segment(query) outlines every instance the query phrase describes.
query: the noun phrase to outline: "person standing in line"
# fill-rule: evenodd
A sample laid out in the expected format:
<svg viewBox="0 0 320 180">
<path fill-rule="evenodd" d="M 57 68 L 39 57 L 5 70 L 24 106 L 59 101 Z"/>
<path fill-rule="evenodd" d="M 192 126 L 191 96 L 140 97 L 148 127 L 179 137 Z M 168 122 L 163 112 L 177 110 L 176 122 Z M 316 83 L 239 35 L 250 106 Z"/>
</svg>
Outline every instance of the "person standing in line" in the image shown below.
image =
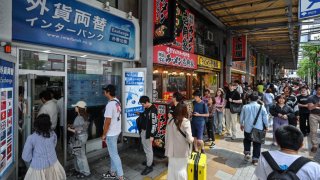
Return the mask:
<svg viewBox="0 0 320 180">
<path fill-rule="evenodd" d="M 216 110 L 216 105 L 215 98 L 213 97 L 208 100 L 208 105 L 207 103 L 209 115 L 208 119 L 206 123 L 207 132 L 208 136 L 208 142 L 210 143 L 209 147 L 212 148 L 215 146 L 215 137 L 214 135 L 217 128 L 218 127 L 214 126 L 214 117 Z"/>
<path fill-rule="evenodd" d="M 65 118 L 65 105 L 63 93 L 61 93 L 61 97 L 58 99 L 57 104 L 58 111 L 59 123 L 59 128 L 61 139 L 61 147 L 63 147 L 64 132 L 64 128 L 66 124 L 64 123 L 66 123 Z"/>
<path fill-rule="evenodd" d="M 209 116 L 207 105 L 203 102 L 202 101 L 200 97 L 201 97 L 201 92 L 197 90 L 193 93 L 194 98 L 193 105 L 194 105 L 193 110 L 193 114 L 191 123 L 192 133 L 192 134 L 194 138 L 194 148 L 196 152 L 199 152 L 200 149 L 203 154 L 204 152 L 204 148 L 203 135 L 205 122 L 205 118 Z"/>
<path fill-rule="evenodd" d="M 287 125 L 289 124 L 288 119 L 293 116 L 294 116 L 294 113 L 292 108 L 286 104 L 286 97 L 283 95 L 279 95 L 281 96 L 277 96 L 275 100 L 276 100 L 276 104 L 270 108 L 270 112 L 273 117 L 274 117 L 273 122 L 273 141 L 272 145 L 275 145 L 275 134 L 274 134 L 277 129 L 282 126 Z"/>
<path fill-rule="evenodd" d="M 24 146 L 22 154 L 22 158 L 27 164 L 31 164 L 29 168 L 24 179 L 27 180 L 66 180 L 66 175 L 64 169 L 58 161 L 55 149 L 57 142 L 57 137 L 52 129 L 52 125 L 50 120 L 50 116 L 47 114 L 39 114 L 34 123 L 34 132 L 30 135 L 28 137 Z"/>
<path fill-rule="evenodd" d="M 42 114 L 47 114 L 51 117 L 50 118 L 52 124 L 52 127 L 51 127 L 54 131 L 56 128 L 58 116 L 58 109 L 57 105 L 52 98 L 50 91 L 42 91 L 39 95 L 39 97 L 43 104 L 40 109 L 38 113 L 39 115 Z"/>
<path fill-rule="evenodd" d="M 319 127 L 320 123 L 320 84 L 319 83 L 316 87 L 315 86 L 316 94 L 309 97 L 308 100 L 308 108 L 310 111 L 309 121 L 310 123 L 310 133 L 311 141 L 312 145 L 311 152 L 315 153 L 317 150 L 319 142 L 318 141 L 317 135 L 317 131 Z"/>
<path fill-rule="evenodd" d="M 306 136 L 310 133 L 310 125 L 309 118 L 310 112 L 308 108 L 308 99 L 309 95 L 307 93 L 307 88 L 308 87 L 304 86 L 300 89 L 300 94 L 297 98 L 297 104 L 299 111 L 298 110 L 299 117 L 298 115 L 300 129 L 302 133 Z"/>
<path fill-rule="evenodd" d="M 257 86 L 257 89 L 259 93 L 263 93 L 264 89 L 263 81 L 261 80 L 260 80 Z"/>
<path fill-rule="evenodd" d="M 205 89 L 204 92 L 204 96 L 202 97 L 202 101 L 206 104 L 208 104 L 209 99 L 211 98 L 210 91 L 209 89 Z"/>
<path fill-rule="evenodd" d="M 216 93 L 215 98 L 216 106 L 216 110 L 214 114 L 214 122 L 216 129 L 215 133 L 216 132 L 220 135 L 222 135 L 223 125 L 225 122 L 223 121 L 224 117 L 224 107 L 225 105 L 224 92 L 222 88 L 219 88 Z"/>
<path fill-rule="evenodd" d="M 264 106 L 257 103 L 258 98 L 259 100 L 258 92 L 254 92 L 249 96 L 250 102 L 250 103 L 244 106 L 242 110 L 240 115 L 240 119 L 241 131 L 244 131 L 244 141 L 243 139 L 244 148 L 245 160 L 249 162 L 251 151 L 251 144 L 252 140 L 251 135 L 253 127 L 254 128 L 261 130 L 268 130 L 268 115 L 266 110 Z M 257 165 L 261 150 L 261 143 L 253 142 L 252 164 Z M 257 120 L 255 126 L 254 125 L 254 121 L 257 116 Z"/>
<path fill-rule="evenodd" d="M 103 178 L 119 178 L 117 179 L 122 180 L 124 179 L 123 175 L 124 175 L 123 171 L 122 164 L 118 151 L 117 145 L 117 141 L 120 133 L 121 133 L 121 104 L 119 100 L 115 97 L 116 95 L 116 89 L 114 85 L 109 84 L 109 85 L 104 88 L 103 87 L 104 92 L 104 96 L 108 99 L 108 102 L 106 106 L 104 115 L 105 119 L 103 129 L 102 140 L 106 142 L 108 150 L 111 160 L 111 170 L 104 174 L 102 174 Z"/>
<path fill-rule="evenodd" d="M 235 90 L 237 84 L 234 84 L 230 83 L 229 86 L 229 90 L 226 95 L 226 100 L 227 100 L 225 108 L 226 108 L 225 114 L 226 116 L 226 128 L 227 132 L 226 136 L 231 136 L 231 139 L 234 140 L 236 139 L 236 126 L 238 113 L 231 113 L 230 108 L 230 104 L 233 103 L 241 104 L 242 102 L 241 96 L 238 91 Z"/>
<path fill-rule="evenodd" d="M 173 118 L 170 119 L 166 127 L 165 142 L 166 140 L 165 149 L 165 154 L 168 158 L 169 162 L 168 167 L 168 172 L 167 179 L 172 180 L 188 180 L 187 173 L 187 168 L 188 158 L 191 153 L 191 146 L 193 142 L 194 138 L 192 137 L 190 121 L 186 118 L 188 115 L 187 105 L 183 104 L 179 104 L 176 106 L 176 110 L 173 114 Z"/>
<path fill-rule="evenodd" d="M 75 112 L 78 114 L 73 123 L 72 126 L 68 127 L 68 131 L 74 133 L 74 136 L 76 140 L 81 142 L 81 148 L 78 152 L 74 153 L 74 167 L 78 174 L 77 173 L 77 178 L 84 178 L 90 176 L 91 173 L 90 170 L 86 155 L 85 148 L 86 143 L 88 138 L 88 128 L 89 124 L 88 119 L 88 115 L 86 111 L 86 103 L 83 101 L 79 101 L 74 105 L 71 106 L 75 108 Z"/>
<path fill-rule="evenodd" d="M 234 83 L 234 85 L 236 90 L 236 92 L 237 90 L 240 95 L 241 98 L 244 92 L 243 91 L 242 85 L 241 87 L 241 82 L 239 80 L 235 80 Z"/>
<path fill-rule="evenodd" d="M 144 170 L 141 173 L 141 175 L 146 175 L 153 171 L 153 151 L 152 144 L 154 140 L 154 138 L 157 132 L 157 108 L 151 102 L 150 104 L 150 100 L 148 96 L 141 96 L 139 100 L 139 103 L 144 107 L 144 111 L 145 112 L 141 113 L 141 117 L 140 121 L 138 125 L 139 126 L 138 128 L 140 132 L 141 142 L 143 146 L 144 151 L 146 155 L 146 161 L 142 164 L 146 166 Z"/>
<path fill-rule="evenodd" d="M 173 93 L 172 100 L 173 106 L 171 106 L 171 109 L 174 113 L 175 107 L 179 104 L 183 104 L 183 102 L 184 98 L 182 94 L 178 92 L 174 92 L 176 93 Z"/>
</svg>

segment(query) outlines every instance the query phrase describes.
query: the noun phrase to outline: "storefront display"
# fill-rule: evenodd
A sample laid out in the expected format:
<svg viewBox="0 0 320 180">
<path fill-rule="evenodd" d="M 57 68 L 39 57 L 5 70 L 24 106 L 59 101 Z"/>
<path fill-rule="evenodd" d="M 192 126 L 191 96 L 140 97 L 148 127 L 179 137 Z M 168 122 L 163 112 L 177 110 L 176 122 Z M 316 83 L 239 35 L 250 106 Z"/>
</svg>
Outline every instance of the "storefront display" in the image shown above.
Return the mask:
<svg viewBox="0 0 320 180">
<path fill-rule="evenodd" d="M 4 175 L 13 165 L 15 153 L 14 146 L 15 142 L 14 135 L 14 119 L 15 121 L 14 114 L 14 97 L 15 99 L 14 90 L 14 77 L 15 79 L 14 72 L 14 63 L 10 62 L 0 59 L 0 77 L 1 81 L 0 86 L 0 94 L 1 92 L 0 100 L 1 104 L 0 113 L 1 118 L 0 119 L 0 144 L 0 180 Z"/>
</svg>

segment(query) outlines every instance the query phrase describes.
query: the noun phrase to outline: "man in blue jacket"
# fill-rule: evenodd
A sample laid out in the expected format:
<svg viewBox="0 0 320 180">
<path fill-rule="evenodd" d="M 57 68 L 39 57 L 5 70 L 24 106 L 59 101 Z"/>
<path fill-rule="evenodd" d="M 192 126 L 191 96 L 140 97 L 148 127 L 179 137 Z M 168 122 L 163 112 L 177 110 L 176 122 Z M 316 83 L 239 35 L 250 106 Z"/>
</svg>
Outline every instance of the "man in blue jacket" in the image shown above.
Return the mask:
<svg viewBox="0 0 320 180">
<path fill-rule="evenodd" d="M 254 126 L 256 129 L 263 130 L 268 130 L 268 115 L 266 110 L 264 106 L 257 103 L 259 96 L 258 92 L 254 91 L 249 97 L 249 98 L 251 102 L 243 107 L 243 108 L 240 115 L 240 120 L 241 130 L 244 131 L 244 138 L 243 142 L 244 144 L 244 148 L 245 160 L 249 161 L 251 152 L 250 153 L 252 139 L 251 136 L 252 130 Z M 252 164 L 257 165 L 260 156 L 261 148 L 261 144 L 256 142 L 253 142 L 253 147 Z M 255 118 L 258 115 L 257 123 L 253 126 Z M 260 108 L 261 108 L 259 115 L 258 114 Z"/>
</svg>

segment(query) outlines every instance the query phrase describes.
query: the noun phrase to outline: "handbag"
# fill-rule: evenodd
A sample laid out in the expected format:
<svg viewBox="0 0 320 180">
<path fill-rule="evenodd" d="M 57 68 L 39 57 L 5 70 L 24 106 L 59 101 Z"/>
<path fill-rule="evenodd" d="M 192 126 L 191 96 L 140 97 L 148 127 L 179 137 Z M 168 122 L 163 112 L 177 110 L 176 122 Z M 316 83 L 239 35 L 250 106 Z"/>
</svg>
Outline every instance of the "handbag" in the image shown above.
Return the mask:
<svg viewBox="0 0 320 180">
<path fill-rule="evenodd" d="M 262 130 L 255 128 L 255 126 L 257 122 L 258 118 L 262 108 L 262 106 L 261 104 L 258 112 L 255 118 L 252 131 L 251 132 L 251 137 L 252 141 L 257 143 L 264 144 L 265 142 L 266 131 L 264 130 L 265 128 L 264 122 L 263 125 L 263 130 Z"/>
<path fill-rule="evenodd" d="M 230 111 L 232 114 L 239 113 L 241 112 L 243 105 L 242 103 L 234 103 L 230 102 Z M 233 94 L 233 95 L 231 99 L 233 99 L 234 93 Z"/>
</svg>

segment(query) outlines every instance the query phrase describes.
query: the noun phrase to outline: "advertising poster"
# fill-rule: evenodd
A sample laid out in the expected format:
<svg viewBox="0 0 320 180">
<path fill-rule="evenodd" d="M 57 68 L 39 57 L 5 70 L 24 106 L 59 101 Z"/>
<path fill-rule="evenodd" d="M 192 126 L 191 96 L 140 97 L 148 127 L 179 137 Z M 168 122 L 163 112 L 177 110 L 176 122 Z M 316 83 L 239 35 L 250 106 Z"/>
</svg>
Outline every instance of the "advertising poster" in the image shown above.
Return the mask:
<svg viewBox="0 0 320 180">
<path fill-rule="evenodd" d="M 240 36 L 236 37 L 233 37 L 232 48 L 232 55 L 233 61 L 245 61 L 246 57 L 246 51 L 247 41 L 246 36 Z"/>
<path fill-rule="evenodd" d="M 136 59 L 137 54 L 135 53 L 136 47 L 136 38 L 137 34 L 135 25 L 132 20 L 126 19 L 112 14 L 77 1 L 63 0 L 29 1 L 31 0 L 13 0 L 13 11 L 12 15 L 13 20 L 12 25 L 13 39 L 17 41 L 29 42 L 39 44 L 65 48 L 87 52 L 95 53 L 126 59 Z"/>
<path fill-rule="evenodd" d="M 156 45 L 158 44 L 171 43 L 174 41 L 175 37 L 175 27 L 172 25 L 175 24 L 175 17 L 176 1 L 174 0 L 154 0 L 154 19 L 153 17 L 154 23 L 154 44 Z"/>
<path fill-rule="evenodd" d="M 153 146 L 161 148 L 164 148 L 165 140 L 166 127 L 168 118 L 168 104 L 155 103 L 153 104 L 157 107 L 158 113 L 157 117 L 158 121 L 157 127 L 157 131 L 154 142 Z"/>
<path fill-rule="evenodd" d="M 123 119 L 123 129 L 124 135 L 133 136 L 139 136 L 138 128 L 137 127 L 136 120 L 139 116 L 135 113 L 138 112 L 143 112 L 144 110 L 143 106 L 139 103 L 139 100 L 141 96 L 145 95 L 146 91 L 145 90 L 145 81 L 146 69 L 144 68 L 136 68 L 132 69 L 124 69 L 123 74 L 124 72 L 123 79 L 123 101 L 122 105 L 124 110 Z"/>
<path fill-rule="evenodd" d="M 183 5 L 178 5 L 176 8 L 176 12 L 175 35 L 176 33 L 175 41 L 172 46 L 173 47 L 190 53 L 194 53 L 195 43 L 194 44 L 195 28 L 195 18 L 194 14 L 190 12 L 191 11 L 187 9 L 182 6 Z"/>
<path fill-rule="evenodd" d="M 167 46 L 161 45 L 157 45 L 159 46 L 154 46 L 154 53 L 153 62 L 156 64 L 160 64 L 167 65 L 184 68 L 193 69 L 197 69 L 197 55 L 186 52 L 179 50 Z"/>
<path fill-rule="evenodd" d="M 14 129 L 13 124 L 13 111 L 14 105 L 13 107 L 14 98 L 13 93 L 14 95 L 14 63 L 6 61 L 0 59 L 0 95 L 1 93 L 0 100 L 1 105 L 0 108 L 0 117 L 1 115 L 0 122 L 0 178 L 1 180 L 8 168 L 13 164 L 14 152 L 13 147 L 14 141 L 13 135 Z"/>
</svg>

